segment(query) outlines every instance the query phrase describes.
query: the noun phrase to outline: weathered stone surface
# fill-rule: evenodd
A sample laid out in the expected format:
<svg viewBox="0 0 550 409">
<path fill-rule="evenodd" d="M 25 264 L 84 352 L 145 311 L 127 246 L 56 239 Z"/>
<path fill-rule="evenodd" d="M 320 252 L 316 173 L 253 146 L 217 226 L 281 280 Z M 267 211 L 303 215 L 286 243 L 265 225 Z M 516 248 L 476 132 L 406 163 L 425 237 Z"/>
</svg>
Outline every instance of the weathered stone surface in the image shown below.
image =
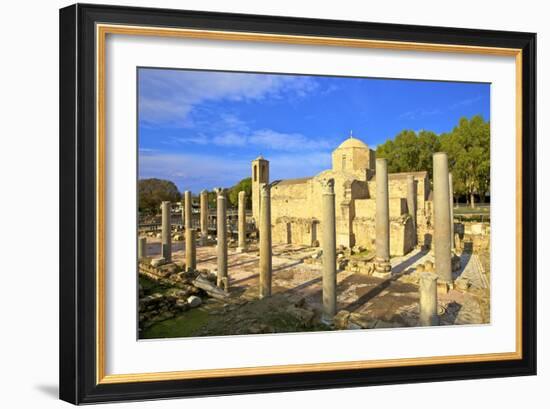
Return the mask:
<svg viewBox="0 0 550 409">
<path fill-rule="evenodd" d="M 169 201 L 163 201 L 161 205 L 162 215 L 162 231 L 161 235 L 162 239 L 161 255 L 167 262 L 171 261 L 172 252 L 171 243 L 171 205 Z"/>
<path fill-rule="evenodd" d="M 160 258 L 155 258 L 151 260 L 151 265 L 155 267 L 163 265 L 167 263 L 166 259 L 162 257 L 158 257 Z"/>
<path fill-rule="evenodd" d="M 139 237 L 138 240 L 138 260 L 142 260 L 141 259 L 146 257 L 147 255 L 146 249 L 147 239 L 144 237 Z"/>
<path fill-rule="evenodd" d="M 437 310 L 437 282 L 438 278 L 436 274 L 428 272 L 424 272 L 420 277 L 419 289 L 420 295 L 420 317 L 419 324 L 422 326 L 430 326 L 439 325 L 439 320 Z"/>
<path fill-rule="evenodd" d="M 391 274 L 390 255 L 390 232 L 389 209 L 388 177 L 387 166 L 387 159 L 376 159 L 376 235 L 375 239 L 376 243 L 375 274 L 382 276 L 388 276 Z"/>
<path fill-rule="evenodd" d="M 329 323 L 336 313 L 337 296 L 336 291 L 336 226 L 335 203 L 334 182 L 333 178 L 322 181 L 322 190 L 323 212 L 322 216 L 323 234 L 323 239 L 322 243 L 323 251 L 323 267 L 322 286 L 323 290 L 322 294 L 323 300 L 323 319 Z"/>
<path fill-rule="evenodd" d="M 334 326 L 339 329 L 347 329 L 349 324 L 349 319 L 351 314 L 349 311 L 345 310 L 340 310 L 334 317 Z"/>
<path fill-rule="evenodd" d="M 298 307 L 293 306 L 289 306 L 286 311 L 295 318 L 300 321 L 303 325 L 307 326 L 311 324 L 315 315 L 313 311 L 306 309 Z"/>
<path fill-rule="evenodd" d="M 202 299 L 199 297 L 194 295 L 187 298 L 187 302 L 190 307 L 193 308 L 200 306 L 202 303 Z"/>
<path fill-rule="evenodd" d="M 443 152 L 437 152 L 433 156 L 434 190 L 433 194 L 434 200 L 434 235 L 435 257 L 435 270 L 441 282 L 452 283 L 451 246 L 451 234 L 450 207 L 449 196 L 450 198 L 448 163 L 447 154 Z"/>
<path fill-rule="evenodd" d="M 222 188 L 216 188 L 217 198 L 217 285 L 227 291 L 229 290 L 228 275 L 228 261 L 227 232 L 226 209 L 226 199 L 225 194 Z"/>
<path fill-rule="evenodd" d="M 272 284 L 272 240 L 271 217 L 271 209 L 270 186 L 267 184 L 262 186 L 261 195 L 260 218 L 260 246 L 259 275 L 260 279 L 259 292 L 259 299 L 271 296 Z"/>
</svg>

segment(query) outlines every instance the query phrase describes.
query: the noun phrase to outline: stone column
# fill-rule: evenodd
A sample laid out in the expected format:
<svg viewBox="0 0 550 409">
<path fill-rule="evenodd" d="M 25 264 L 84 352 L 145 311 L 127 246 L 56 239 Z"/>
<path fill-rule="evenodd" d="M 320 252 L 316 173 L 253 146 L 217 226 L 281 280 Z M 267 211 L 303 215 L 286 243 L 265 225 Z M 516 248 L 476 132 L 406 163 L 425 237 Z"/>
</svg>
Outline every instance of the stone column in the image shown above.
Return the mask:
<svg viewBox="0 0 550 409">
<path fill-rule="evenodd" d="M 272 243 L 271 220 L 271 211 L 270 188 L 270 184 L 266 184 L 261 187 L 260 216 L 260 228 L 259 232 L 260 236 L 260 258 L 259 265 L 260 269 L 259 276 L 260 280 L 259 297 L 260 299 L 271 296 L 272 278 Z"/>
<path fill-rule="evenodd" d="M 425 272 L 421 274 L 419 283 L 420 301 L 420 326 L 430 326 L 439 325 L 439 318 L 437 312 L 437 275 L 433 273 Z"/>
<path fill-rule="evenodd" d="M 409 213 L 411 216 L 413 221 L 414 237 L 414 244 L 416 245 L 418 241 L 417 238 L 417 222 L 416 189 L 415 181 L 413 175 L 407 175 L 407 205 Z"/>
<path fill-rule="evenodd" d="M 207 190 L 202 190 L 200 193 L 200 219 L 201 241 L 201 245 L 205 245 L 207 241 L 208 231 L 208 194 Z"/>
<path fill-rule="evenodd" d="M 184 194 L 184 206 L 185 218 L 185 222 L 184 226 L 186 231 L 192 228 L 192 205 L 191 192 L 189 191 L 185 191 Z"/>
<path fill-rule="evenodd" d="M 192 228 L 186 228 L 185 233 L 185 247 L 186 267 L 186 271 L 194 271 L 196 268 L 196 230 Z"/>
<path fill-rule="evenodd" d="M 323 314 L 323 321 L 331 323 L 336 313 L 337 299 L 336 289 L 337 285 L 336 273 L 337 269 L 336 264 L 336 223 L 335 204 L 334 179 L 326 179 L 321 182 L 322 186 L 322 221 L 321 219 L 323 233 L 322 240 L 323 274 L 322 278 Z"/>
<path fill-rule="evenodd" d="M 452 173 L 449 173 L 449 190 L 450 196 L 449 194 L 450 216 L 450 225 L 451 249 L 452 251 L 455 247 L 454 232 L 454 197 L 453 182 L 453 178 Z"/>
<path fill-rule="evenodd" d="M 245 191 L 240 191 L 238 195 L 238 246 L 237 251 L 242 252 L 246 251 L 246 195 Z"/>
<path fill-rule="evenodd" d="M 435 271 L 442 283 L 452 283 L 451 256 L 451 230 L 449 200 L 449 182 L 448 161 L 447 154 L 443 152 L 438 152 L 433 155 L 433 200 L 434 222 L 434 233 L 433 244 L 435 248 Z"/>
<path fill-rule="evenodd" d="M 217 286 L 222 288 L 226 291 L 229 291 L 228 272 L 228 256 L 227 239 L 226 204 L 226 198 L 222 188 L 215 189 L 217 196 Z"/>
<path fill-rule="evenodd" d="M 163 201 L 161 205 L 162 213 L 162 243 L 161 256 L 166 263 L 171 261 L 171 212 L 171 205 L 169 201 Z"/>
<path fill-rule="evenodd" d="M 141 237 L 139 238 L 138 239 L 138 260 L 140 260 L 146 257 L 146 239 L 145 237 Z"/>
<path fill-rule="evenodd" d="M 375 275 L 379 277 L 388 277 L 391 275 L 390 254 L 390 245 L 389 204 L 388 181 L 387 163 L 387 159 L 376 159 L 376 242 Z"/>
</svg>

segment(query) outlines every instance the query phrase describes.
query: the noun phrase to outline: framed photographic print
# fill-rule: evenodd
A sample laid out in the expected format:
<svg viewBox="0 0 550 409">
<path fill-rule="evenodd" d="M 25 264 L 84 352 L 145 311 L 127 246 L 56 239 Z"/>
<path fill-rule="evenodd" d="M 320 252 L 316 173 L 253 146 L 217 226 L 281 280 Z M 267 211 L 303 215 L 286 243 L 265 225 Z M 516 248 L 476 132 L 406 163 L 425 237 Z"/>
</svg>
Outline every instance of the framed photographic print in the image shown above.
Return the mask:
<svg viewBox="0 0 550 409">
<path fill-rule="evenodd" d="M 88 5 L 74 5 L 60 10 L 60 251 L 60 398 L 76 404 L 97 402 L 357 386 L 536 374 L 535 34 L 251 15 Z"/>
</svg>

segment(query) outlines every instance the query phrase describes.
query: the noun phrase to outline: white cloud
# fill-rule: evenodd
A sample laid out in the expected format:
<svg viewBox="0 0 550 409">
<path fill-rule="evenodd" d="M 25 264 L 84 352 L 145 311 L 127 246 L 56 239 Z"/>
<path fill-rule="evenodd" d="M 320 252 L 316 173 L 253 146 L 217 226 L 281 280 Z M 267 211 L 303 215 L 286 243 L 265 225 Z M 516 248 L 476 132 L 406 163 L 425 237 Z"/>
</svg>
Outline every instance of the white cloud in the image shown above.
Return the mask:
<svg viewBox="0 0 550 409">
<path fill-rule="evenodd" d="M 325 140 L 319 138 L 315 139 L 310 138 L 298 133 L 283 133 L 268 129 L 263 129 L 254 132 L 248 139 L 251 144 L 264 147 L 268 149 L 288 151 L 301 150 L 317 150 L 329 148 L 329 143 Z"/>
<path fill-rule="evenodd" d="M 307 77 L 276 75 L 178 70 L 144 69 L 140 72 L 140 119 L 145 123 L 170 123 L 176 126 L 188 126 L 192 118 L 192 112 L 195 106 L 204 102 L 221 100 L 236 101 L 256 101 L 268 98 L 297 97 L 304 97 L 316 89 L 318 85 L 314 79 Z"/>
<path fill-rule="evenodd" d="M 197 192 L 203 189 L 210 190 L 217 186 L 230 187 L 240 180 L 250 176 L 252 159 L 233 158 L 220 155 L 188 154 L 142 153 L 139 157 L 139 178 L 146 178 L 156 177 L 173 181 L 181 191 L 188 189 Z M 270 161 L 270 173 L 272 180 L 312 176 L 323 170 L 330 168 L 331 156 L 329 152 L 311 152 L 298 154 L 292 153 L 283 153 L 265 158 Z"/>
</svg>

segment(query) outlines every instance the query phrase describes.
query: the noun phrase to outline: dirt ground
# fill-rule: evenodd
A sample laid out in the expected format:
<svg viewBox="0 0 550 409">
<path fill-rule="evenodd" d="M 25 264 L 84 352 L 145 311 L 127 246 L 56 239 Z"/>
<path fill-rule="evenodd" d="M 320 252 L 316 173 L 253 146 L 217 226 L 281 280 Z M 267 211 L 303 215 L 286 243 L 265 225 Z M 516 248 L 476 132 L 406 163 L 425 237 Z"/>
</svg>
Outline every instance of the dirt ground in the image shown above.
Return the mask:
<svg viewBox="0 0 550 409">
<path fill-rule="evenodd" d="M 246 253 L 238 253 L 235 247 L 230 247 L 228 257 L 228 271 L 230 282 L 230 300 L 224 302 L 209 298 L 198 308 L 183 312 L 178 316 L 155 324 L 143 332 L 143 338 L 179 336 L 218 335 L 326 330 L 335 329 L 320 322 L 322 306 L 322 284 L 320 259 L 316 257 L 320 248 L 291 245 L 274 245 L 273 250 L 273 268 L 272 297 L 258 301 L 258 273 L 259 255 L 253 243 Z M 418 325 L 419 311 L 418 276 L 414 270 L 417 265 L 434 259 L 430 253 L 417 249 L 405 256 L 392 258 L 392 278 L 385 279 L 343 269 L 337 272 L 337 309 L 348 311 L 361 328 L 413 327 Z M 438 295 L 440 325 L 481 324 L 490 322 L 489 291 L 488 276 L 484 275 L 478 255 L 461 254 L 461 269 L 454 273 L 455 279 L 463 278 L 468 280 L 469 288 L 453 289 L 447 293 Z M 197 270 L 216 271 L 216 245 L 197 246 Z M 185 257 L 183 242 L 173 242 L 173 261 L 182 263 Z M 151 256 L 160 254 L 160 244 L 158 239 L 148 237 L 147 254 Z"/>
</svg>

